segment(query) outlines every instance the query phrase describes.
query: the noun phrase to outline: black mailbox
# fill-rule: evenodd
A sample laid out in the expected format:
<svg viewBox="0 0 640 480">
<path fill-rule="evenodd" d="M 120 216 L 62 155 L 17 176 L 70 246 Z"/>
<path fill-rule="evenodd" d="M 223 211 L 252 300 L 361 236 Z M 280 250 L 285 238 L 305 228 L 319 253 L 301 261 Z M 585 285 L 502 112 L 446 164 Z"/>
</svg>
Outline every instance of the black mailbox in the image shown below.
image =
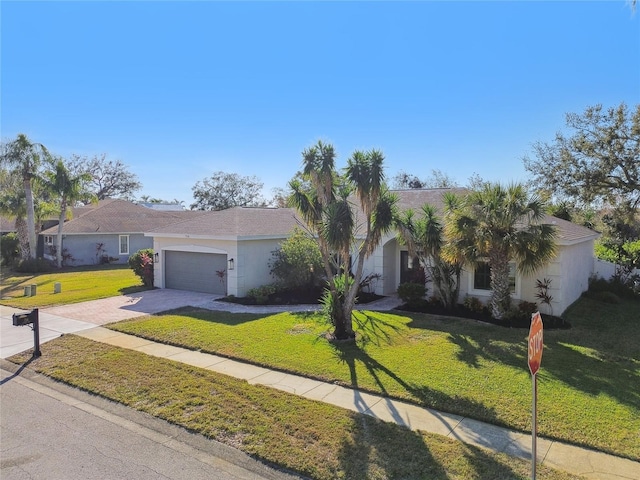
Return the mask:
<svg viewBox="0 0 640 480">
<path fill-rule="evenodd" d="M 13 326 L 22 326 L 34 323 L 34 313 L 33 311 L 29 313 L 19 314 L 13 314 L 12 318 L 13 320 Z"/>
</svg>

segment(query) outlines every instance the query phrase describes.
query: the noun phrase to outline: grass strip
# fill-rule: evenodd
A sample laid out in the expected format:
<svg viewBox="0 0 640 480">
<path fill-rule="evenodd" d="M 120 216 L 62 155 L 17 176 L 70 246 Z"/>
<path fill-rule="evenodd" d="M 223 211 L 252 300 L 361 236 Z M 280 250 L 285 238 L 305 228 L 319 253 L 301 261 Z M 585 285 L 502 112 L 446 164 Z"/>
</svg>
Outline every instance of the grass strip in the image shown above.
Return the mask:
<svg viewBox="0 0 640 480">
<path fill-rule="evenodd" d="M 141 281 L 127 265 L 104 265 L 96 266 L 77 267 L 46 273 L 19 273 L 4 269 L 0 275 L 0 296 L 2 300 L 2 304 L 17 308 L 41 308 L 58 305 L 74 303 L 116 296 L 146 290 Z M 36 284 L 37 296 L 24 297 L 24 287 Z M 54 286 L 58 281 L 61 285 L 61 293 L 54 293 Z"/>
<path fill-rule="evenodd" d="M 490 452 L 436 435 L 420 433 L 366 416 L 264 387 L 250 385 L 246 382 L 168 360 L 151 357 L 141 353 L 94 342 L 71 334 L 42 345 L 43 355 L 30 363 L 29 368 L 65 383 L 129 406 L 242 450 L 260 459 L 314 479 L 488 479 L 529 479 L 530 462 Z M 540 466 L 537 473 L 540 479 L 573 479 L 578 477 Z M 28 352 L 9 359 L 22 364 L 30 358 Z"/>
<path fill-rule="evenodd" d="M 468 320 L 419 314 L 367 312 L 358 313 L 357 330 L 361 340 L 358 344 L 331 344 L 322 335 L 328 328 L 318 315 L 285 313 L 267 316 L 185 309 L 171 314 L 141 318 L 114 324 L 110 328 L 165 343 L 222 355 L 414 402 L 420 405 L 450 412 L 523 431 L 531 431 L 531 382 L 527 364 L 527 330 L 491 326 Z M 589 447 L 633 459 L 640 459 L 640 341 L 640 301 L 626 300 L 618 305 L 603 304 L 584 298 L 568 314 L 574 329 L 545 331 L 545 349 L 539 379 L 539 435 Z"/>
</svg>

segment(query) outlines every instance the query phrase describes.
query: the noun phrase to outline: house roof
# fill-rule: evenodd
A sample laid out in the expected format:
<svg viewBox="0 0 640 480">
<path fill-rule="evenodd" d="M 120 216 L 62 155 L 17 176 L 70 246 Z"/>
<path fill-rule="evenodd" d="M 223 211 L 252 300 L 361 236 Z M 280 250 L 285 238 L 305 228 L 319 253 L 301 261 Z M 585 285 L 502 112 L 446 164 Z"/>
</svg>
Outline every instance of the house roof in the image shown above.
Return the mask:
<svg viewBox="0 0 640 480">
<path fill-rule="evenodd" d="M 288 236 L 295 226 L 300 224 L 295 210 L 290 208 L 242 207 L 234 207 L 225 210 L 204 212 L 196 218 L 188 219 L 169 225 L 162 226 L 148 231 L 148 235 L 189 237 L 212 238 L 229 238 L 240 239 L 274 237 L 281 238 Z"/>
<path fill-rule="evenodd" d="M 3 216 L 0 216 L 0 233 L 4 234 L 5 233 L 15 232 L 16 231 L 15 222 L 15 218 L 11 218 Z"/>
<path fill-rule="evenodd" d="M 285 238 L 301 222 L 294 208 L 233 207 L 225 210 L 204 212 L 196 218 L 185 219 L 176 223 L 168 224 L 146 231 L 148 236 L 158 236 L 230 239 L 270 238 Z M 441 212 L 444 206 L 443 193 L 450 192 L 461 195 L 467 192 L 463 187 L 452 189 L 417 189 L 392 191 L 398 196 L 398 206 L 401 211 L 411 208 L 418 213 L 425 203 L 429 203 Z M 556 225 L 558 232 L 558 243 L 565 245 L 582 242 L 600 236 L 597 232 L 561 219 L 546 215 L 544 222 Z"/>
<path fill-rule="evenodd" d="M 77 234 L 107 233 L 112 234 L 143 233 L 158 227 L 175 223 L 187 218 L 193 218 L 202 215 L 206 212 L 196 211 L 163 211 L 151 209 L 121 199 L 108 199 L 100 201 L 96 204 L 79 207 L 73 209 L 74 218 L 64 223 L 63 231 L 64 235 Z M 43 231 L 42 234 L 57 234 L 57 226 Z"/>
</svg>

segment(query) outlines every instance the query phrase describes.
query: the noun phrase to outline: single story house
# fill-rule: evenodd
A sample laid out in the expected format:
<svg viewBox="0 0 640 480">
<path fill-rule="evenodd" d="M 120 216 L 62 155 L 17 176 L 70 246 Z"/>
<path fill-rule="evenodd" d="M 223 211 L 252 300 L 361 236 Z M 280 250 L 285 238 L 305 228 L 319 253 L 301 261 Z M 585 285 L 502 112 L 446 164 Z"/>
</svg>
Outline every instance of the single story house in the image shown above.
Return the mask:
<svg viewBox="0 0 640 480">
<path fill-rule="evenodd" d="M 105 263 L 127 264 L 129 256 L 139 250 L 153 247 L 153 239 L 145 236 L 144 232 L 188 218 L 193 218 L 205 213 L 197 211 L 176 211 L 152 209 L 125 200 L 115 199 L 105 199 L 93 204 L 74 208 L 72 218 L 63 224 L 62 250 L 71 255 L 70 263 L 74 265 L 87 265 Z M 44 254 L 52 257 L 55 248 L 58 226 L 56 225 L 41 232 L 40 236 L 44 244 Z"/>
<path fill-rule="evenodd" d="M 157 255 L 155 266 L 155 285 L 160 288 L 171 288 L 240 296 L 245 296 L 249 289 L 273 282 L 269 272 L 269 262 L 273 252 L 301 221 L 294 209 L 279 208 L 234 207 L 223 211 L 205 212 L 200 216 L 149 230 L 144 235 L 153 239 L 153 247 Z M 552 307 L 554 314 L 560 314 L 588 288 L 588 281 L 594 270 L 594 241 L 600 234 L 587 228 L 547 215 L 545 222 L 556 225 L 558 233 L 558 253 L 553 261 L 534 275 L 526 277 L 518 274 L 514 264 L 512 283 L 514 299 L 536 302 L 536 279 L 551 279 L 549 293 L 553 296 Z M 381 278 L 373 288 L 378 295 L 392 295 L 414 267 L 406 248 L 392 233 L 385 236 L 372 256 L 365 261 L 364 275 L 378 274 Z M 413 209 L 418 214 L 426 202 L 441 210 L 443 192 L 464 193 L 464 189 L 396 190 L 400 210 Z M 469 295 L 487 301 L 490 295 L 488 287 L 488 270 L 481 266 L 476 269 L 466 268 L 461 279 L 460 300 Z"/>
</svg>

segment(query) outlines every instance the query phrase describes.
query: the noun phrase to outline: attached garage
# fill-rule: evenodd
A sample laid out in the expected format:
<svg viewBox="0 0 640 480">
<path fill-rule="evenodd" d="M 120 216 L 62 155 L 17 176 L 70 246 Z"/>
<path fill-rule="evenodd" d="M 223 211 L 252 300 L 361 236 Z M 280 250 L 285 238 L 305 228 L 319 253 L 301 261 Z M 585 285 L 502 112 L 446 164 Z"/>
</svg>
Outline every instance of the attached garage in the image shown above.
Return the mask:
<svg viewBox="0 0 640 480">
<path fill-rule="evenodd" d="M 226 273 L 227 258 L 225 254 L 178 251 L 164 251 L 164 262 L 165 288 L 226 295 Z M 225 270 L 225 276 L 222 280 L 217 272 Z"/>
</svg>

